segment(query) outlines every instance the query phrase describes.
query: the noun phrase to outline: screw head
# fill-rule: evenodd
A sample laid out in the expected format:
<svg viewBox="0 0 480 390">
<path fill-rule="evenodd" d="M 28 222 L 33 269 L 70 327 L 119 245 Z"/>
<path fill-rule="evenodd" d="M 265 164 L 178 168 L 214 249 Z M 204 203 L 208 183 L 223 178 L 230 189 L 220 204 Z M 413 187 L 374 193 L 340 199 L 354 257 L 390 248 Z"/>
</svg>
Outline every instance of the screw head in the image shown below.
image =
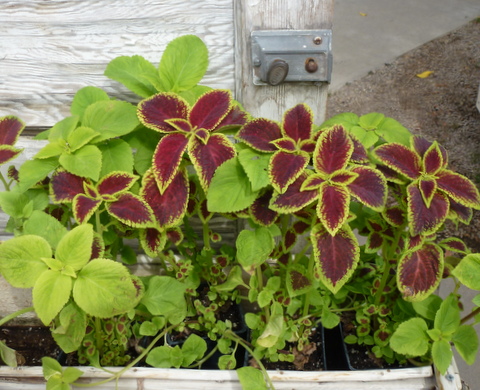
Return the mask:
<svg viewBox="0 0 480 390">
<path fill-rule="evenodd" d="M 321 36 L 318 36 L 314 38 L 313 41 L 315 45 L 319 45 L 321 44 L 323 40 Z"/>
<path fill-rule="evenodd" d="M 315 73 L 318 69 L 318 65 L 315 59 L 313 58 L 307 58 L 305 62 L 305 70 L 310 73 Z"/>
</svg>

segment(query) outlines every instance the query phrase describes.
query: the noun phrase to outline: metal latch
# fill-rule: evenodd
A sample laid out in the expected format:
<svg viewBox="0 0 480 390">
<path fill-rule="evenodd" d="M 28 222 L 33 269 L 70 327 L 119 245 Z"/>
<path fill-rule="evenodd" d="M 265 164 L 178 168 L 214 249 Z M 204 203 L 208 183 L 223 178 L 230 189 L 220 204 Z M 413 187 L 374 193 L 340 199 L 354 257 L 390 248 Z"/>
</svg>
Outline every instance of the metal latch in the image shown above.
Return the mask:
<svg viewBox="0 0 480 390">
<path fill-rule="evenodd" d="M 330 82 L 332 66 L 331 41 L 332 30 L 327 29 L 321 30 L 259 30 L 251 32 L 252 42 L 252 60 L 254 72 L 254 85 L 277 85 L 283 82 Z"/>
</svg>

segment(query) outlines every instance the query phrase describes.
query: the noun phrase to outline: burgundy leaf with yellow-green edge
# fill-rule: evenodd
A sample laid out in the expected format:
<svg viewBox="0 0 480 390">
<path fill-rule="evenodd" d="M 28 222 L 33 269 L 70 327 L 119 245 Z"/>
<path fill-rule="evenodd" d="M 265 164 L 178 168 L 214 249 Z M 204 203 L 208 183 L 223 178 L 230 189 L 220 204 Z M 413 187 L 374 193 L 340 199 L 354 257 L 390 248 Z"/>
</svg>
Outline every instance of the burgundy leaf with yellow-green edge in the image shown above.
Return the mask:
<svg viewBox="0 0 480 390">
<path fill-rule="evenodd" d="M 458 238 L 454 237 L 450 237 L 442 240 L 439 243 L 440 246 L 445 249 L 453 252 L 458 253 L 465 255 L 471 253 L 470 249 L 467 246 L 464 241 Z"/>
<path fill-rule="evenodd" d="M 189 140 L 188 151 L 191 159 L 200 179 L 200 183 L 206 192 L 217 168 L 225 162 L 236 156 L 236 149 L 229 139 L 224 134 L 218 133 L 214 133 L 210 135 L 207 143 L 204 143 L 193 137 Z"/>
<path fill-rule="evenodd" d="M 430 207 L 431 202 L 437 190 L 437 183 L 435 179 L 427 177 L 423 177 L 419 179 L 418 180 L 418 187 L 422 196 L 424 202 L 428 209 L 429 206 Z"/>
<path fill-rule="evenodd" d="M 422 169 L 422 162 L 420 157 L 418 154 L 402 144 L 391 143 L 381 145 L 374 150 L 374 154 L 380 159 L 380 161 L 390 168 L 412 180 L 416 179 L 420 176 Z"/>
<path fill-rule="evenodd" d="M 194 128 L 209 130 L 215 130 L 217 127 L 232 109 L 232 99 L 230 91 L 226 90 L 215 89 L 207 92 L 200 97 L 190 111 L 188 119 Z"/>
<path fill-rule="evenodd" d="M 311 231 L 311 238 L 316 262 L 315 273 L 315 277 L 321 281 L 328 289 L 334 293 L 338 292 L 343 285 L 350 279 L 358 264 L 360 252 L 358 242 L 349 226 L 346 224 L 340 228 L 335 236 L 331 235 L 321 224 L 316 224 Z"/>
<path fill-rule="evenodd" d="M 168 240 L 174 244 L 175 245 L 179 245 L 183 239 L 184 237 L 182 230 L 178 227 L 174 227 L 172 228 L 168 228 L 166 233 L 167 235 Z"/>
<path fill-rule="evenodd" d="M 278 151 L 271 157 L 268 172 L 272 186 L 279 192 L 282 193 L 297 179 L 307 166 L 310 159 L 309 155 L 305 152 L 301 152 L 297 154 L 282 151 Z"/>
<path fill-rule="evenodd" d="M 314 167 L 317 172 L 326 175 L 330 175 L 336 171 L 345 169 L 347 166 L 354 150 L 354 145 L 347 132 L 342 126 L 334 126 L 333 128 L 323 132 L 318 139 L 313 158 Z"/>
<path fill-rule="evenodd" d="M 424 156 L 434 143 L 421 136 L 415 135 L 417 136 L 412 136 L 411 141 L 412 149 L 415 150 L 418 155 L 423 158 Z M 442 167 L 446 167 L 448 163 L 448 155 L 446 150 L 441 145 L 437 144 L 439 149 L 442 156 Z"/>
<path fill-rule="evenodd" d="M 14 116 L 5 116 L 0 118 L 0 145 L 8 145 L 12 146 L 16 143 L 21 132 L 25 129 L 25 123 L 18 118 Z"/>
<path fill-rule="evenodd" d="M 164 133 L 176 132 L 178 130 L 167 122 L 169 119 L 176 118 L 188 119 L 189 107 L 187 102 L 176 94 L 170 93 L 161 93 L 143 100 L 138 104 L 137 115 L 140 121 L 148 128 Z"/>
<path fill-rule="evenodd" d="M 185 135 L 181 133 L 172 133 L 163 137 L 158 144 L 154 152 L 152 163 L 152 167 L 160 190 L 162 193 L 167 188 L 173 179 L 174 176 L 177 172 L 184 153 L 187 149 L 189 138 Z"/>
<path fill-rule="evenodd" d="M 411 235 L 424 234 L 430 234 L 435 232 L 443 223 L 448 215 L 449 207 L 449 201 L 446 196 L 439 192 L 435 193 L 431 200 L 430 207 L 425 204 L 422 194 L 415 182 L 407 186 L 408 212 L 408 217 Z"/>
<path fill-rule="evenodd" d="M 349 215 L 350 194 L 347 188 L 333 185 L 330 185 L 327 181 L 320 186 L 319 193 L 319 200 L 317 208 L 317 214 L 320 220 L 330 234 L 334 236 L 346 221 Z"/>
<path fill-rule="evenodd" d="M 305 104 L 299 104 L 286 111 L 284 115 L 282 124 L 283 130 L 284 135 L 294 140 L 298 144 L 304 140 L 308 140 L 312 138 L 312 133 L 313 115 L 311 109 Z"/>
<path fill-rule="evenodd" d="M 268 152 L 272 153 L 276 151 L 277 147 L 272 142 L 281 138 L 282 138 L 282 133 L 280 125 L 276 122 L 265 118 L 255 118 L 244 125 L 237 134 L 236 138 L 241 141 L 252 147 L 252 148 L 261 152 Z"/>
<path fill-rule="evenodd" d="M 131 193 L 127 192 L 119 195 L 115 201 L 106 203 L 106 209 L 109 214 L 113 216 L 126 225 L 133 227 L 149 227 L 154 224 L 153 217 L 153 213 L 150 207 L 142 197 Z"/>
<path fill-rule="evenodd" d="M 249 209 L 251 215 L 254 222 L 262 226 L 270 226 L 276 221 L 279 213 L 271 209 L 270 209 L 269 205 L 273 194 L 273 190 L 267 190 L 253 202 Z"/>
<path fill-rule="evenodd" d="M 365 166 L 356 166 L 351 169 L 351 172 L 357 175 L 356 177 L 348 186 L 349 191 L 363 204 L 377 211 L 383 209 L 386 203 L 387 195 L 387 184 L 385 178 L 381 172 L 373 168 Z"/>
<path fill-rule="evenodd" d="M 98 208 L 102 202 L 101 200 L 97 199 L 93 199 L 89 197 L 84 194 L 77 194 L 74 198 L 72 203 L 73 215 L 77 223 L 81 224 L 86 223 Z"/>
<path fill-rule="evenodd" d="M 436 174 L 436 180 L 439 190 L 447 194 L 453 200 L 467 207 L 471 207 L 476 209 L 480 209 L 480 196 L 477 187 L 467 178 L 459 174 L 446 169 L 444 169 Z"/>
<path fill-rule="evenodd" d="M 75 196 L 79 194 L 84 193 L 84 183 L 88 181 L 88 179 L 75 175 L 64 170 L 58 170 L 53 174 L 50 185 L 50 189 L 53 202 L 55 203 L 72 202 Z"/>
<path fill-rule="evenodd" d="M 160 227 L 165 227 L 172 226 L 181 221 L 186 212 L 188 203 L 189 189 L 189 183 L 185 170 L 178 171 L 168 188 L 162 194 L 159 190 L 153 172 L 150 170 L 145 173 L 142 182 L 142 186 L 140 194 L 150 206 L 157 222 Z"/>
<path fill-rule="evenodd" d="M 430 295 L 437 287 L 440 282 L 443 272 L 444 265 L 443 256 L 443 251 L 436 245 L 432 243 L 426 243 L 418 249 L 406 253 L 400 260 L 398 266 L 397 281 L 397 285 L 405 300 L 410 301 L 421 301 Z"/>
<path fill-rule="evenodd" d="M 392 206 L 394 207 L 389 207 L 384 211 L 383 216 L 386 221 L 391 225 L 397 227 L 399 227 L 405 224 L 406 222 L 405 210 L 398 206 Z"/>
<path fill-rule="evenodd" d="M 97 187 L 98 193 L 101 195 L 115 195 L 126 191 L 132 187 L 132 186 L 138 178 L 138 176 L 126 172 L 120 171 L 114 171 L 105 176 L 98 182 Z"/>
<path fill-rule="evenodd" d="M 292 213 L 300 210 L 318 198 L 318 190 L 302 190 L 302 186 L 309 176 L 309 175 L 304 171 L 295 182 L 293 182 L 283 194 L 275 193 L 272 197 L 270 204 L 271 209 L 280 213 Z"/>
<path fill-rule="evenodd" d="M 247 122 L 248 116 L 248 114 L 237 106 L 233 106 L 231 110 L 220 122 L 217 127 L 220 130 L 225 127 L 230 127 L 234 126 L 239 127 L 243 125 Z"/>
<path fill-rule="evenodd" d="M 449 217 L 453 220 L 461 222 L 465 224 L 469 224 L 470 223 L 473 216 L 473 211 L 472 209 L 462 205 L 459 203 L 452 200 L 450 200 Z"/>
<path fill-rule="evenodd" d="M 143 249 L 146 255 L 152 258 L 157 257 L 164 248 L 166 244 L 167 238 L 166 234 L 164 230 L 165 229 L 147 228 L 140 231 L 139 239 Z"/>
<path fill-rule="evenodd" d="M 443 168 L 444 164 L 443 163 L 443 156 L 439 146 L 435 141 L 427 150 L 423 155 L 423 164 L 424 170 L 426 174 L 433 175 Z"/>
</svg>

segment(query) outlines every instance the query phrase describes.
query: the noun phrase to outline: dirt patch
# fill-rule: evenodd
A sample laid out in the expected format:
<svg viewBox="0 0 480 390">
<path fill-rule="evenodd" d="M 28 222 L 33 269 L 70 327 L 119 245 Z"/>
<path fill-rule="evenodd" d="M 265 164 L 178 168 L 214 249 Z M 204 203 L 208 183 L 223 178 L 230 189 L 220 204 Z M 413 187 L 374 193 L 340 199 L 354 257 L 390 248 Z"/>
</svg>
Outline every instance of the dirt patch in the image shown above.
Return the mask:
<svg viewBox="0 0 480 390">
<path fill-rule="evenodd" d="M 344 112 L 352 112 L 361 115 L 372 112 L 379 112 L 396 119 L 416 134 L 422 135 L 431 140 L 436 140 L 449 151 L 449 168 L 470 178 L 478 187 L 480 183 L 480 114 L 475 106 L 480 82 L 480 17 L 463 27 L 409 52 L 379 69 L 331 94 L 327 107 L 327 117 Z M 480 252 L 480 211 L 475 211 L 470 226 L 460 225 L 458 229 L 452 224 L 448 225 L 444 235 L 453 235 L 464 239 L 473 251 Z M 416 75 L 426 71 L 433 71 L 428 78 L 420 78 Z"/>
</svg>

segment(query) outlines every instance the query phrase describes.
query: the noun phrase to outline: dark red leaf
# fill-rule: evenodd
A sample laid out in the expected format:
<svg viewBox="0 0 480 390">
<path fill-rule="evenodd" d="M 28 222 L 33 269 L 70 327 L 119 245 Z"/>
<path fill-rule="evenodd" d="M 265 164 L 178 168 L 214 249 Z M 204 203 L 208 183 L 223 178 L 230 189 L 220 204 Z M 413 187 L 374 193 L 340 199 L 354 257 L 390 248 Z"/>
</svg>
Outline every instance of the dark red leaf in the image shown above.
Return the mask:
<svg viewBox="0 0 480 390">
<path fill-rule="evenodd" d="M 242 110 L 237 106 L 234 106 L 230 111 L 222 120 L 218 125 L 217 128 L 220 130 L 222 127 L 236 125 L 240 126 L 244 125 L 247 121 L 248 116 L 246 112 Z"/>
<path fill-rule="evenodd" d="M 317 208 L 317 214 L 320 220 L 331 235 L 335 235 L 337 232 L 347 220 L 349 211 L 350 197 L 349 191 L 345 188 L 331 185 L 326 182 L 320 188 L 319 194 L 320 192 L 319 202 Z"/>
<path fill-rule="evenodd" d="M 254 221 L 258 224 L 264 226 L 269 226 L 273 224 L 276 220 L 278 216 L 277 212 L 270 209 L 269 206 L 273 194 L 273 190 L 269 190 L 256 199 L 250 207 L 250 212 Z"/>
<path fill-rule="evenodd" d="M 168 227 L 177 224 L 185 215 L 188 202 L 189 188 L 186 173 L 182 171 L 177 172 L 172 181 L 163 194 L 160 192 L 152 171 L 147 171 L 144 176 L 142 183 L 141 195 L 150 206 L 157 221 L 160 227 Z"/>
<path fill-rule="evenodd" d="M 368 253 L 374 253 L 378 251 L 381 247 L 384 241 L 383 236 L 377 232 L 373 232 L 367 237 L 367 241 L 365 247 L 365 251 Z"/>
<path fill-rule="evenodd" d="M 412 252 L 409 252 L 399 261 L 397 279 L 399 289 L 402 293 L 405 300 L 412 301 L 418 301 L 422 300 L 432 293 L 437 287 L 441 279 L 444 267 L 443 262 L 443 253 L 439 247 L 431 243 L 427 243 L 422 247 Z"/>
<path fill-rule="evenodd" d="M 427 207 L 425 203 L 418 187 L 413 183 L 407 187 L 408 197 L 408 215 L 411 232 L 411 235 L 424 234 L 431 234 L 438 230 L 438 229 L 446 219 L 449 208 L 449 202 L 446 196 L 437 191 L 432 198 L 430 207 Z"/>
<path fill-rule="evenodd" d="M 309 161 L 309 157 L 307 153 L 298 154 L 294 154 L 281 151 L 277 151 L 272 157 L 269 164 L 269 173 L 271 184 L 278 192 L 283 193 L 288 187 L 292 183 L 297 179 L 307 166 Z"/>
<path fill-rule="evenodd" d="M 210 135 L 208 142 L 205 144 L 192 137 L 188 146 L 189 155 L 197 172 L 204 191 L 207 191 L 214 173 L 219 166 L 236 155 L 236 151 L 234 146 L 224 134 L 218 133 Z"/>
<path fill-rule="evenodd" d="M 78 194 L 73 200 L 72 207 L 75 220 L 80 224 L 87 222 L 93 214 L 98 208 L 102 201 L 90 198 L 83 194 Z"/>
<path fill-rule="evenodd" d="M 322 225 L 317 225 L 312 229 L 311 236 L 315 257 L 317 264 L 316 271 L 320 279 L 331 292 L 336 293 L 348 280 L 356 269 L 359 259 L 359 248 L 358 243 L 353 233 L 347 225 L 341 228 L 335 236 L 328 233 Z"/>
<path fill-rule="evenodd" d="M 473 212 L 472 209 L 462 205 L 459 203 L 452 200 L 450 200 L 450 204 L 449 217 L 453 219 L 457 219 L 461 222 L 465 224 L 469 224 L 473 216 Z"/>
<path fill-rule="evenodd" d="M 22 151 L 22 149 L 18 149 L 13 147 L 9 145 L 0 145 L 0 165 L 5 163 L 13 159 L 19 155 Z"/>
<path fill-rule="evenodd" d="M 0 145 L 11 145 L 11 146 L 15 144 L 20 134 L 23 130 L 25 128 L 25 124 L 19 119 L 13 116 L 7 116 L 0 118 Z"/>
<path fill-rule="evenodd" d="M 177 228 L 171 228 L 167 229 L 167 239 L 175 245 L 179 245 L 183 239 L 184 237 L 182 232 L 180 228 L 176 227 Z"/>
<path fill-rule="evenodd" d="M 282 138 L 275 141 L 272 141 L 273 143 L 278 149 L 289 152 L 295 152 L 296 150 L 296 145 L 292 139 L 288 138 Z"/>
<path fill-rule="evenodd" d="M 317 142 L 317 145 L 314 154 L 314 166 L 318 173 L 331 174 L 335 171 L 345 169 L 353 152 L 353 143 L 344 128 L 340 126 L 336 126 L 331 129 L 322 132 Z"/>
<path fill-rule="evenodd" d="M 426 152 L 423 156 L 423 164 L 425 173 L 433 175 L 439 171 L 443 166 L 443 157 L 441 153 L 440 149 L 436 141 Z"/>
<path fill-rule="evenodd" d="M 318 198 L 318 190 L 308 190 L 302 191 L 301 188 L 308 175 L 306 173 L 302 173 L 298 179 L 289 186 L 285 193 L 281 194 L 275 193 L 272 199 L 270 207 L 280 213 L 289 213 L 301 210 L 304 207 L 311 203 Z M 309 219 L 310 215 L 308 215 Z"/>
<path fill-rule="evenodd" d="M 115 195 L 121 192 L 128 191 L 134 183 L 138 178 L 137 176 L 130 174 L 126 172 L 115 171 L 108 174 L 107 176 L 103 177 L 97 185 L 97 189 L 100 195 Z"/>
<path fill-rule="evenodd" d="M 299 149 L 309 154 L 313 154 L 317 143 L 311 140 L 303 140 L 299 145 Z"/>
<path fill-rule="evenodd" d="M 174 134 L 169 134 L 162 138 L 158 144 L 155 150 L 152 163 L 152 169 L 153 167 L 155 177 L 159 186 L 160 191 L 163 192 L 168 186 L 177 172 L 179 166 L 182 159 L 183 155 L 187 148 L 188 143 L 188 139 L 185 135 L 178 133 Z"/>
<path fill-rule="evenodd" d="M 422 197 L 427 207 L 429 207 L 432 199 L 437 190 L 437 187 L 435 179 L 421 178 L 418 182 L 419 189 L 422 195 Z"/>
<path fill-rule="evenodd" d="M 72 202 L 75 196 L 78 194 L 84 193 L 84 183 L 87 179 L 80 177 L 63 170 L 58 170 L 53 174 L 51 182 L 51 189 L 54 203 L 68 202 Z"/>
<path fill-rule="evenodd" d="M 384 217 L 387 221 L 390 224 L 396 227 L 398 227 L 406 223 L 405 211 L 402 208 L 398 206 L 394 206 L 394 207 L 387 208 L 384 213 Z"/>
<path fill-rule="evenodd" d="M 275 145 L 270 142 L 282 138 L 282 135 L 280 127 L 278 123 L 264 118 L 258 118 L 252 120 L 242 127 L 242 128 L 237 134 L 237 139 L 244 142 L 256 150 L 264 152 L 275 152 L 277 149 Z"/>
<path fill-rule="evenodd" d="M 227 90 L 212 90 L 207 92 L 200 97 L 192 108 L 189 117 L 190 122 L 194 128 L 200 128 L 208 130 L 212 130 L 216 128 L 229 112 L 231 109 L 231 93 Z"/>
<path fill-rule="evenodd" d="M 421 173 L 421 161 L 419 155 L 405 146 L 397 143 L 387 143 L 389 144 L 384 144 L 376 148 L 374 152 L 381 161 L 390 168 L 399 173 L 413 180 L 419 177 Z"/>
<path fill-rule="evenodd" d="M 140 236 L 140 241 L 142 246 L 144 250 L 147 255 L 153 258 L 157 257 L 164 248 L 166 243 L 166 233 L 162 230 L 158 230 L 154 228 L 148 228 L 141 231 Z"/>
<path fill-rule="evenodd" d="M 455 201 L 465 206 L 480 209 L 480 196 L 477 187 L 467 178 L 457 173 L 445 169 L 436 174 L 438 188 L 445 193 Z"/>
<path fill-rule="evenodd" d="M 466 254 L 470 253 L 470 251 L 466 244 L 460 239 L 455 237 L 451 237 L 443 240 L 439 243 L 441 247 L 447 250 L 454 252 L 463 254 L 467 255 Z"/>
<path fill-rule="evenodd" d="M 412 136 L 412 141 L 413 149 L 417 152 L 419 156 L 423 158 L 428 149 L 434 144 L 430 141 L 421 136 Z M 440 145 L 437 146 L 439 147 L 442 157 L 443 168 L 444 167 L 446 167 L 448 163 L 448 155 L 446 150 Z"/>
<path fill-rule="evenodd" d="M 353 142 L 354 146 L 354 150 L 350 159 L 353 162 L 360 163 L 364 163 L 368 162 L 368 156 L 365 148 L 361 142 L 355 137 L 350 134 L 349 133 L 350 138 Z"/>
<path fill-rule="evenodd" d="M 285 252 L 287 252 L 291 251 L 297 240 L 297 235 L 294 229 L 291 228 L 285 233 L 283 241 L 284 248 L 283 248 Z"/>
<path fill-rule="evenodd" d="M 283 126 L 284 134 L 293 140 L 297 142 L 303 140 L 307 140 L 311 138 L 312 133 L 313 115 L 311 109 L 307 105 L 303 104 L 299 104 L 294 107 L 286 111 L 283 120 Z"/>
<path fill-rule="evenodd" d="M 109 214 L 115 217 L 123 223 L 132 227 L 147 227 L 153 225 L 153 214 L 151 209 L 147 203 L 139 196 L 127 192 L 120 195 L 116 201 L 110 203 L 106 203 L 106 208 Z"/>
<path fill-rule="evenodd" d="M 139 119 L 145 126 L 151 129 L 162 132 L 172 132 L 177 130 L 165 121 L 174 118 L 180 118 L 187 119 L 189 111 L 189 108 L 187 102 L 176 95 L 171 93 L 160 93 L 144 100 L 139 103 L 137 111 Z"/>
</svg>

